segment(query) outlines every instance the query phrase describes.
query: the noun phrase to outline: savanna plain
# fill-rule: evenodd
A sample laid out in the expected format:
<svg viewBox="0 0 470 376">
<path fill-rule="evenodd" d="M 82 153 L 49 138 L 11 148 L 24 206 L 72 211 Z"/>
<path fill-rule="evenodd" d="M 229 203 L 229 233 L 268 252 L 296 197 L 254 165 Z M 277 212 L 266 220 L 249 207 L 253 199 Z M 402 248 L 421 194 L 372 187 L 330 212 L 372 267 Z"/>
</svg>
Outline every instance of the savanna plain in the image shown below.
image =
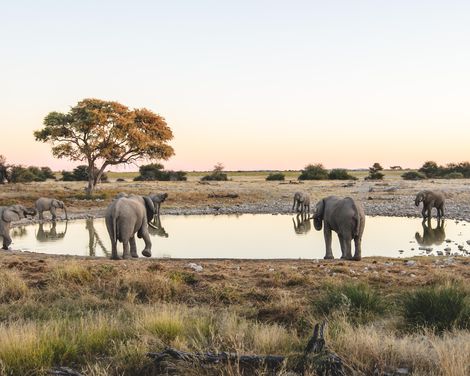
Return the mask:
<svg viewBox="0 0 470 376">
<path fill-rule="evenodd" d="M 67 366 L 85 375 L 153 375 L 157 374 L 208 375 L 270 374 L 263 366 L 246 372 L 235 362 L 210 367 L 199 364 L 181 362 L 159 367 L 146 354 L 170 347 L 189 352 L 223 351 L 260 355 L 273 354 L 289 356 L 302 353 L 316 323 L 327 321 L 325 337 L 327 347 L 342 358 L 354 375 L 470 375 L 470 260 L 464 256 L 418 257 L 407 259 L 369 257 L 357 262 L 341 260 L 219 260 L 209 259 L 197 260 L 204 270 L 196 271 L 188 267 L 189 259 L 145 259 L 114 261 L 102 258 L 47 255 L 14 251 L 0 251 L 0 375 L 45 375 L 55 366 Z M 403 181 L 398 172 L 385 171 L 385 179 L 379 182 L 365 181 L 363 172 L 354 171 L 358 181 L 296 181 L 298 172 L 286 172 L 286 182 L 265 181 L 266 173 L 229 173 L 230 181 L 201 183 L 202 174 L 190 173 L 187 182 L 134 182 L 132 173 L 110 174 L 110 182 L 101 184 L 91 199 L 84 194 L 83 183 L 46 181 L 42 183 L 0 185 L 0 205 L 22 204 L 30 207 L 39 196 L 60 198 L 67 205 L 70 219 L 104 215 L 105 209 L 118 192 L 136 193 L 167 192 L 169 197 L 162 206 L 162 214 L 290 213 L 294 191 L 307 191 L 313 203 L 327 195 L 350 196 L 363 203 L 367 215 L 419 216 L 420 212 L 413 202 L 415 194 L 421 189 L 439 189 L 445 191 L 447 198 L 447 219 L 470 220 L 470 179 Z M 287 362 L 276 374 L 294 375 Z M 316 375 L 314 368 L 304 374 Z"/>
</svg>

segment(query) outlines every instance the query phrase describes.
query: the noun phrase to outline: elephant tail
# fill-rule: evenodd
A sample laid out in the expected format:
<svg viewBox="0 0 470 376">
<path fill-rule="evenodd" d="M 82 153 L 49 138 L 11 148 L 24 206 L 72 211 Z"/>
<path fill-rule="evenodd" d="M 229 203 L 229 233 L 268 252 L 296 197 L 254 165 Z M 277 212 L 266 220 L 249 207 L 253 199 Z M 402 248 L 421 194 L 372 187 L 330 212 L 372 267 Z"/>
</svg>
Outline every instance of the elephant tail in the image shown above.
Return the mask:
<svg viewBox="0 0 470 376">
<path fill-rule="evenodd" d="M 354 213 L 352 218 L 353 222 L 353 237 L 358 236 L 360 235 L 361 223 L 361 217 L 357 207 L 355 203 L 354 203 L 352 207 L 353 207 Z"/>
</svg>

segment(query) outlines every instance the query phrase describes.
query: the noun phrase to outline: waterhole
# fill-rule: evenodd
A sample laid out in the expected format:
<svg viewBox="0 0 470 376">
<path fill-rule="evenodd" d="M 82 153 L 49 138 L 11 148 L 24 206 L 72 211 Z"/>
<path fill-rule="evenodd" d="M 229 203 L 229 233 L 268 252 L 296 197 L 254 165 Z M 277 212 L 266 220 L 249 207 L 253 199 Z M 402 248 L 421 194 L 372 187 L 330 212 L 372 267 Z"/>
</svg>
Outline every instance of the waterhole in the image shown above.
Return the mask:
<svg viewBox="0 0 470 376">
<path fill-rule="evenodd" d="M 311 220 L 303 222 L 300 217 L 286 215 L 245 214 L 241 215 L 220 215 L 162 216 L 159 230 L 151 229 L 152 247 L 153 258 L 229 258 L 252 259 L 315 259 L 324 257 L 325 245 L 322 231 L 316 231 Z M 470 250 L 470 223 L 451 220 L 424 222 L 418 218 L 380 217 L 367 217 L 362 248 L 362 256 L 409 257 L 419 255 L 444 255 L 454 254 L 467 255 Z M 64 222 L 37 224 L 14 228 L 11 232 L 13 242 L 11 249 L 54 254 L 106 257 L 110 255 L 111 245 L 103 218 Z M 340 258 L 341 254 L 337 235 L 333 233 L 333 251 L 335 258 Z M 143 239 L 136 239 L 139 255 L 144 246 Z M 118 242 L 118 250 L 122 253 L 122 244 Z"/>
</svg>

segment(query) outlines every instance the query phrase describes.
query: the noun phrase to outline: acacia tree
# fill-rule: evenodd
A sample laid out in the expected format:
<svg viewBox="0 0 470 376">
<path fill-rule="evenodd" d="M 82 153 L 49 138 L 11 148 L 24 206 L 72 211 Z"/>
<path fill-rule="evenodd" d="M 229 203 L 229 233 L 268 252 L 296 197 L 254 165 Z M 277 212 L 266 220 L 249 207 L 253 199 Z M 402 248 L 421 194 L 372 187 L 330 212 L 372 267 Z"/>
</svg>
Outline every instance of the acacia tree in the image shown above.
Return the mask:
<svg viewBox="0 0 470 376">
<path fill-rule="evenodd" d="M 88 168 L 88 179 L 87 194 L 92 194 L 107 166 L 133 163 L 140 159 L 155 160 L 161 159 L 166 160 L 174 154 L 174 149 L 166 143 L 172 139 L 173 135 L 164 118 L 145 108 L 132 110 L 117 102 L 92 99 L 83 99 L 67 113 L 51 112 L 44 118 L 44 128 L 34 132 L 35 140 L 52 143 L 52 154 L 58 158 L 67 158 L 73 161 L 86 161 Z"/>
</svg>

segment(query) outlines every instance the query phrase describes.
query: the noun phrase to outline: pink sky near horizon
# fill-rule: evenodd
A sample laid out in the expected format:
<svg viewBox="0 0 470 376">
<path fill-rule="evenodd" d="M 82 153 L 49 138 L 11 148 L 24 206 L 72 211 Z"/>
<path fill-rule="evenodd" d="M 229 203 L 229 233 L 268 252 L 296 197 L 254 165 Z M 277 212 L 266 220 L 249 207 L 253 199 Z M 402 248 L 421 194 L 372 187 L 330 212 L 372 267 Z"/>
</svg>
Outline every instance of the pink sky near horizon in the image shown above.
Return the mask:
<svg viewBox="0 0 470 376">
<path fill-rule="evenodd" d="M 163 163 L 168 170 L 210 170 L 219 161 L 228 170 L 298 170 L 311 163 L 323 163 L 326 168 L 366 168 L 377 161 L 385 167 L 392 165 L 416 168 L 429 159 L 444 164 L 469 160 L 468 143 L 470 139 L 470 2 L 461 0 L 416 2 L 401 0 L 390 2 L 333 0 L 329 2 L 295 0 L 291 3 L 257 0 L 228 3 L 211 0 L 166 2 L 159 1 L 83 0 L 79 5 L 55 0 L 25 1 L 3 3 L 0 15 L 0 32 L 3 36 L 0 64 L 0 103 L 1 153 L 12 164 L 49 166 L 55 170 L 70 169 L 79 164 L 53 158 L 49 146 L 34 141 L 33 131 L 41 128 L 44 117 L 51 111 L 66 112 L 80 100 L 91 97 L 120 102 L 132 108 L 145 107 L 165 117 L 174 134 L 175 156 Z M 118 169 L 136 171 L 137 166 Z"/>
</svg>

